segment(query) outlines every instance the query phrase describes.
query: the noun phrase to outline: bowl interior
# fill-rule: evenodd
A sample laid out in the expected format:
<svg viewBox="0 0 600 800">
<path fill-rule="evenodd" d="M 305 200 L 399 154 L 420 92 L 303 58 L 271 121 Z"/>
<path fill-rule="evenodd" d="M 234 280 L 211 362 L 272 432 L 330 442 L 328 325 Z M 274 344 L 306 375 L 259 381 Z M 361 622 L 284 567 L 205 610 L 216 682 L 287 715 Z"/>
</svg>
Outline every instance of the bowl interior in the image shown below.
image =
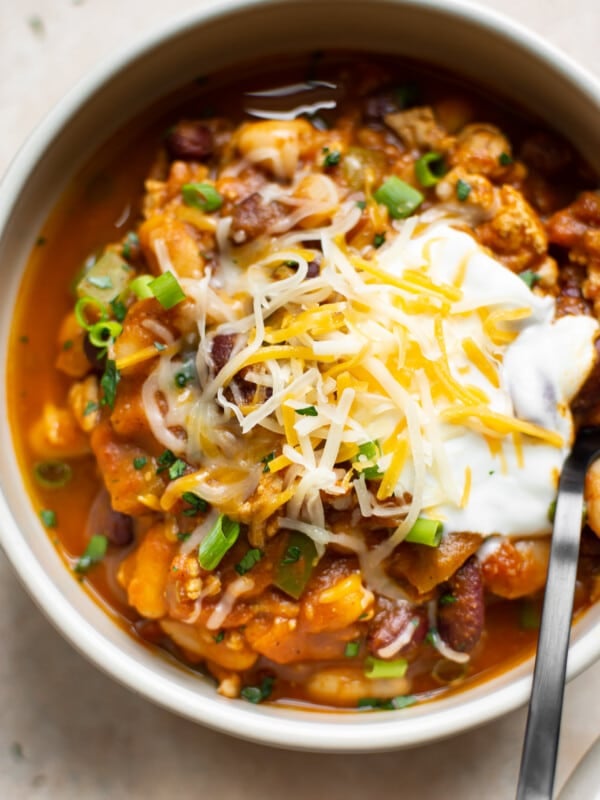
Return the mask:
<svg viewBox="0 0 600 800">
<path fill-rule="evenodd" d="M 430 61 L 483 83 L 530 109 L 566 134 L 600 170 L 600 149 L 596 147 L 600 120 L 600 91 L 590 78 L 539 40 L 491 13 L 456 2 L 406 2 L 391 0 L 267 0 L 247 3 L 226 2 L 178 20 L 123 53 L 113 56 L 72 91 L 54 110 L 26 144 L 4 179 L 0 201 L 0 362 L 5 386 L 9 328 L 23 270 L 38 231 L 68 182 L 93 151 L 127 120 L 159 97 L 199 75 L 252 58 L 269 56 L 276 72 L 278 54 L 329 48 L 384 52 Z M 177 712 L 230 733 L 274 745 L 319 750 L 367 751 L 421 743 L 445 736 L 493 718 L 521 704 L 527 697 L 531 666 L 528 662 L 494 679 L 441 701 L 386 714 L 308 713 L 292 708 L 256 707 L 217 696 L 212 685 L 166 658 L 139 646 L 85 593 L 65 568 L 32 509 L 11 447 L 4 390 L 0 398 L 0 440 L 6 443 L 0 454 L 0 537 L 7 554 L 36 601 L 73 644 L 106 671 L 136 691 Z M 594 608 L 577 623 L 569 665 L 570 676 L 576 674 L 600 655 L 600 607 Z"/>
</svg>

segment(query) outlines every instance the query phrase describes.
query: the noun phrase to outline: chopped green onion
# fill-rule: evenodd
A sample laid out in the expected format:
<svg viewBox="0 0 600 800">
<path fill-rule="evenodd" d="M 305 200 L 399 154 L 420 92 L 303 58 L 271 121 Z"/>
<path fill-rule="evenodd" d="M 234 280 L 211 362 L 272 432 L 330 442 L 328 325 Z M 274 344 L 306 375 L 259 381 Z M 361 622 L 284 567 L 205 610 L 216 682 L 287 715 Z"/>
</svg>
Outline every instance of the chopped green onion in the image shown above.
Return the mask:
<svg viewBox="0 0 600 800">
<path fill-rule="evenodd" d="M 156 471 L 157 474 L 169 468 L 177 459 L 176 455 L 169 449 L 165 449 L 161 454 L 156 461 L 158 467 Z"/>
<path fill-rule="evenodd" d="M 556 510 L 557 501 L 555 498 L 550 504 L 548 508 L 547 515 L 548 521 L 553 524 L 554 522 Z"/>
<path fill-rule="evenodd" d="M 356 205 L 359 209 L 364 210 L 366 209 L 366 201 L 362 200 L 360 200 L 356 202 Z"/>
<path fill-rule="evenodd" d="M 186 462 L 180 459 L 176 459 L 173 464 L 169 466 L 168 471 L 169 479 L 174 480 L 180 477 L 185 473 L 187 466 Z"/>
<path fill-rule="evenodd" d="M 368 480 L 381 478 L 383 474 L 376 463 L 367 463 L 370 462 L 375 462 L 379 457 L 381 451 L 378 443 L 371 441 L 359 445 L 359 450 L 357 459 L 354 463 L 355 468 Z M 367 462 L 365 466 L 362 465 Z"/>
<path fill-rule="evenodd" d="M 519 614 L 519 624 L 521 629 L 526 630 L 535 630 L 539 629 L 541 622 L 541 612 L 538 604 L 530 600 L 522 600 L 520 605 Z"/>
<path fill-rule="evenodd" d="M 57 460 L 47 460 L 49 461 L 38 462 L 34 465 L 33 472 L 35 478 L 38 484 L 45 488 L 60 488 L 64 486 L 71 480 L 72 474 L 72 469 L 70 465 L 65 462 Z"/>
<path fill-rule="evenodd" d="M 185 204 L 199 209 L 206 213 L 210 213 L 219 209 L 223 203 L 223 199 L 219 192 L 211 184 L 194 182 L 183 185 L 182 190 L 183 199 Z"/>
<path fill-rule="evenodd" d="M 221 643 L 225 637 L 225 630 L 221 630 L 213 637 L 216 644 Z"/>
<path fill-rule="evenodd" d="M 139 471 L 140 470 L 146 465 L 148 460 L 147 458 L 142 456 L 143 457 L 135 457 L 133 460 L 133 465 L 134 469 Z"/>
<path fill-rule="evenodd" d="M 119 255 L 112 251 L 106 251 L 83 276 L 77 285 L 76 290 L 79 297 L 92 297 L 99 301 L 108 302 L 125 290 L 130 278 L 131 268 Z"/>
<path fill-rule="evenodd" d="M 531 290 L 541 279 L 541 276 L 531 270 L 525 270 L 517 274 Z"/>
<path fill-rule="evenodd" d="M 63 350 L 66 351 L 70 350 L 73 346 L 73 344 L 74 344 L 72 339 L 68 339 L 63 342 L 62 347 Z"/>
<path fill-rule="evenodd" d="M 295 545 L 291 545 L 287 547 L 287 548 L 283 558 L 280 563 L 284 565 L 289 564 L 293 564 L 299 561 L 302 555 L 302 549 Z"/>
<path fill-rule="evenodd" d="M 360 648 L 360 643 L 355 641 L 351 641 L 346 644 L 344 652 L 344 656 L 348 658 L 354 658 L 358 655 Z"/>
<path fill-rule="evenodd" d="M 100 382 L 103 393 L 100 403 L 113 409 L 116 398 L 117 387 L 121 377 L 119 371 L 116 367 L 116 362 L 111 359 L 107 359 L 104 372 Z"/>
<path fill-rule="evenodd" d="M 328 168 L 336 166 L 339 164 L 341 157 L 340 151 L 335 150 L 326 153 L 323 163 L 324 167 Z"/>
<path fill-rule="evenodd" d="M 189 358 L 182 363 L 180 370 L 176 373 L 174 381 L 177 387 L 184 388 L 189 383 L 195 380 L 197 376 L 195 362 L 194 358 Z"/>
<path fill-rule="evenodd" d="M 119 322 L 123 322 L 126 316 L 127 312 L 127 308 L 124 302 L 117 297 L 110 301 L 110 305 L 114 318 Z"/>
<path fill-rule="evenodd" d="M 319 411 L 313 406 L 310 406 L 298 409 L 295 409 L 295 411 L 298 415 L 305 416 L 317 416 Z"/>
<path fill-rule="evenodd" d="M 174 275 L 168 271 L 162 274 L 153 280 L 148 284 L 148 288 L 151 290 L 152 294 L 165 309 L 170 309 L 185 299 L 185 294 Z"/>
<path fill-rule="evenodd" d="M 90 296 L 84 296 L 77 301 L 74 308 L 75 318 L 82 329 L 89 331 L 95 325 L 98 320 L 103 321 L 108 320 L 108 314 L 106 306 L 101 302 L 95 298 Z M 92 314 L 97 318 L 94 319 L 88 319 L 88 310 L 92 310 Z"/>
<path fill-rule="evenodd" d="M 373 242 L 373 246 L 377 249 L 381 247 L 385 242 L 386 237 L 385 232 L 383 233 L 377 233 L 374 235 Z"/>
<path fill-rule="evenodd" d="M 275 458 L 275 452 L 273 451 L 265 456 L 261 461 L 264 465 L 263 469 L 263 473 L 269 473 L 270 469 L 269 465 L 271 461 Z"/>
<path fill-rule="evenodd" d="M 84 417 L 89 415 L 95 412 L 99 409 L 98 403 L 97 403 L 93 401 L 89 401 L 86 405 L 84 409 L 83 414 Z"/>
<path fill-rule="evenodd" d="M 309 580 L 317 560 L 317 551 L 313 540 L 304 534 L 293 530 L 287 534 L 282 558 L 277 565 L 273 582 L 275 586 L 296 600 L 300 598 Z"/>
<path fill-rule="evenodd" d="M 136 277 L 129 285 L 129 289 L 140 299 L 144 299 L 153 297 L 153 293 L 149 287 L 155 278 L 147 273 Z"/>
<path fill-rule="evenodd" d="M 416 211 L 424 199 L 423 195 L 416 189 L 396 176 L 391 176 L 375 192 L 373 196 L 377 202 L 387 207 L 391 217 L 395 219 L 406 218 Z"/>
<path fill-rule="evenodd" d="M 442 606 L 446 606 L 451 605 L 457 602 L 458 598 L 450 593 L 446 593 L 441 595 L 438 601 L 438 605 Z"/>
<path fill-rule="evenodd" d="M 47 509 L 42 509 L 40 512 L 40 518 L 43 524 L 47 528 L 51 528 L 56 527 L 57 519 L 56 514 L 53 510 Z"/>
<path fill-rule="evenodd" d="M 499 155 L 498 160 L 499 164 L 503 166 L 508 166 L 512 164 L 513 163 L 513 159 L 508 153 L 504 152 L 503 152 Z"/>
<path fill-rule="evenodd" d="M 386 660 L 380 659 L 370 656 L 365 661 L 365 676 L 372 679 L 400 678 L 404 676 L 408 668 L 408 664 L 407 660 L 403 658 L 391 660 Z"/>
<path fill-rule="evenodd" d="M 265 677 L 259 686 L 247 686 L 242 688 L 240 695 L 247 701 L 254 704 L 257 704 L 269 698 L 272 692 L 274 681 L 274 677 Z"/>
<path fill-rule="evenodd" d="M 78 560 L 75 566 L 75 571 L 82 573 L 87 571 L 90 567 L 102 560 L 106 553 L 108 544 L 108 540 L 106 536 L 98 534 L 94 534 L 91 538 L 83 554 Z"/>
<path fill-rule="evenodd" d="M 414 166 L 416 178 L 422 187 L 427 188 L 436 185 L 445 173 L 445 168 L 443 155 L 433 151 L 425 154 L 416 161 Z"/>
<path fill-rule="evenodd" d="M 183 501 L 191 507 L 183 510 L 183 514 L 186 516 L 194 516 L 200 513 L 204 513 L 207 509 L 208 505 L 206 500 L 192 492 L 185 492 L 181 495 Z"/>
<path fill-rule="evenodd" d="M 205 538 L 201 543 L 198 550 L 198 561 L 203 568 L 210 571 L 216 568 L 228 550 L 235 544 L 240 532 L 240 526 L 238 522 L 232 520 L 224 514 L 220 514 L 215 523 Z"/>
<path fill-rule="evenodd" d="M 252 569 L 263 557 L 263 552 L 257 548 L 249 549 L 241 560 L 235 565 L 235 569 L 238 574 L 243 575 Z"/>
<path fill-rule="evenodd" d="M 135 232 L 131 231 L 126 235 L 125 240 L 122 246 L 122 254 L 123 258 L 128 259 L 132 258 L 132 248 L 136 248 L 139 247 L 139 237 Z"/>
<path fill-rule="evenodd" d="M 443 534 L 443 524 L 438 520 L 423 518 L 418 518 L 405 538 L 405 541 L 425 545 L 432 547 L 436 547 L 440 544 Z"/>
<path fill-rule="evenodd" d="M 89 330 L 88 334 L 90 342 L 97 348 L 105 347 L 114 342 L 116 338 L 120 335 L 123 329 L 122 325 L 118 322 L 114 321 L 101 321 L 93 325 Z"/>
<path fill-rule="evenodd" d="M 472 189 L 471 185 L 467 182 L 461 179 L 459 179 L 456 184 L 456 195 L 459 201 L 464 202 L 468 197 Z"/>
<path fill-rule="evenodd" d="M 390 699 L 372 698 L 361 698 L 357 704 L 357 708 L 369 708 L 373 710 L 399 710 L 413 705 L 417 702 L 417 698 L 413 695 L 400 695 Z"/>
</svg>

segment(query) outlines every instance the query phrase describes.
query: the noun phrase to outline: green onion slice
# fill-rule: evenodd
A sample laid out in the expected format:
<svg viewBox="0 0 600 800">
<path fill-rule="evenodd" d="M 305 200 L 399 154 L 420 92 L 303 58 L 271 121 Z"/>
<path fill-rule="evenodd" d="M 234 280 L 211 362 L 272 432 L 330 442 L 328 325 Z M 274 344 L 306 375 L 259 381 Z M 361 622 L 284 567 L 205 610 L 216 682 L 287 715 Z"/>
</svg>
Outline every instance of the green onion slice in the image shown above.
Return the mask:
<svg viewBox="0 0 600 800">
<path fill-rule="evenodd" d="M 175 276 L 169 270 L 151 281 L 148 286 L 152 294 L 166 310 L 170 309 L 186 298 L 185 295 Z"/>
<path fill-rule="evenodd" d="M 404 541 L 425 545 L 432 547 L 436 547 L 440 544 L 443 534 L 443 524 L 439 520 L 435 520 L 424 518 L 418 518 L 407 535 Z"/>
<path fill-rule="evenodd" d="M 317 416 L 318 414 L 316 407 L 311 405 L 303 408 L 295 409 L 295 413 L 302 416 Z"/>
<path fill-rule="evenodd" d="M 405 218 L 414 213 L 424 200 L 424 196 L 416 189 L 396 176 L 391 176 L 375 192 L 373 196 L 377 202 L 386 206 L 392 218 L 396 219 Z"/>
<path fill-rule="evenodd" d="M 149 288 L 155 277 L 147 274 L 143 274 L 136 277 L 129 285 L 129 289 L 140 299 L 144 299 L 153 297 L 153 291 Z"/>
<path fill-rule="evenodd" d="M 436 185 L 445 173 L 444 157 L 440 154 L 434 151 L 425 154 L 416 161 L 414 166 L 416 178 L 422 187 L 427 188 Z"/>
<path fill-rule="evenodd" d="M 90 341 L 95 347 L 100 348 L 104 347 L 114 342 L 117 337 L 121 334 L 123 327 L 119 322 L 113 321 L 101 321 L 93 325 L 89 330 L 88 336 Z"/>
<path fill-rule="evenodd" d="M 471 185 L 467 182 L 461 179 L 459 179 L 456 184 L 456 195 L 459 201 L 464 202 L 468 197 L 472 189 Z"/>
<path fill-rule="evenodd" d="M 75 571 L 82 573 L 86 572 L 90 567 L 102 560 L 106 553 L 108 544 L 108 540 L 106 536 L 99 534 L 95 534 L 91 538 L 83 554 L 78 560 L 75 566 Z"/>
<path fill-rule="evenodd" d="M 89 331 L 95 325 L 98 320 L 103 321 L 108 320 L 109 316 L 108 311 L 104 303 L 97 299 L 91 296 L 84 296 L 77 301 L 74 308 L 74 314 L 79 325 L 85 330 Z"/>
<path fill-rule="evenodd" d="M 344 656 L 348 658 L 354 658 L 358 655 L 360 648 L 360 643 L 356 641 L 351 641 L 346 644 L 344 651 Z"/>
<path fill-rule="evenodd" d="M 404 677 L 408 667 L 408 663 L 406 659 L 384 660 L 369 656 L 365 661 L 365 674 L 367 678 L 374 679 L 399 678 Z"/>
<path fill-rule="evenodd" d="M 287 534 L 281 559 L 276 566 L 275 577 L 273 582 L 275 586 L 296 600 L 300 598 L 309 580 L 317 560 L 317 551 L 313 540 L 304 534 L 293 530 Z"/>
<path fill-rule="evenodd" d="M 77 285 L 77 293 L 79 297 L 91 297 L 102 302 L 108 302 L 125 290 L 131 275 L 131 267 L 118 255 L 112 251 L 106 251 L 83 276 Z"/>
<path fill-rule="evenodd" d="M 413 705 L 417 702 L 417 698 L 413 695 L 400 695 L 390 699 L 372 698 L 361 698 L 357 704 L 357 708 L 361 709 L 384 710 L 399 710 Z"/>
<path fill-rule="evenodd" d="M 57 519 L 55 511 L 48 509 L 42 509 L 40 512 L 40 518 L 43 524 L 47 528 L 52 528 L 56 527 Z"/>
<path fill-rule="evenodd" d="M 200 545 L 198 551 L 198 561 L 203 568 L 210 571 L 216 568 L 228 550 L 235 544 L 240 532 L 240 526 L 238 522 L 232 520 L 224 514 L 220 514 L 212 528 Z"/>
<path fill-rule="evenodd" d="M 107 406 L 113 410 L 116 398 L 117 387 L 121 377 L 120 373 L 116 366 L 116 362 L 111 359 L 107 359 L 104 372 L 100 381 L 100 385 L 103 392 L 100 403 Z"/>
<path fill-rule="evenodd" d="M 517 274 L 530 289 L 534 287 L 537 283 L 537 282 L 541 280 L 541 276 L 533 271 L 528 269 Z"/>
<path fill-rule="evenodd" d="M 185 204 L 199 209 L 207 213 L 218 210 L 223 205 L 223 199 L 219 192 L 211 184 L 194 182 L 185 184 L 182 188 L 182 195 Z"/>
<path fill-rule="evenodd" d="M 72 468 L 68 463 L 57 460 L 49 460 L 47 461 L 38 462 L 34 465 L 33 472 L 35 479 L 41 487 L 54 489 L 63 487 L 71 480 L 72 474 Z"/>
<path fill-rule="evenodd" d="M 235 564 L 235 569 L 238 574 L 243 575 L 250 571 L 263 557 L 263 552 L 257 548 L 253 548 L 248 550 L 239 563 Z"/>
</svg>

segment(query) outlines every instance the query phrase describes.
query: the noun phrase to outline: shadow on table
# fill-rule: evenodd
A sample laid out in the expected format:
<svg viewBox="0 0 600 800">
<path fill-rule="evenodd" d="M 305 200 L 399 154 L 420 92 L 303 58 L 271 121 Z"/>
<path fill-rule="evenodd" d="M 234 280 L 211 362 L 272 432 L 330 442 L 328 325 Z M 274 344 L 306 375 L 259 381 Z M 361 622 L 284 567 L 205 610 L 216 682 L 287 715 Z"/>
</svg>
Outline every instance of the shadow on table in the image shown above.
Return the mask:
<svg viewBox="0 0 600 800">
<path fill-rule="evenodd" d="M 511 797 L 516 778 L 520 746 L 514 735 L 522 730 L 522 711 L 508 716 L 496 723 L 435 745 L 390 753 L 367 755 L 318 755 L 275 750 L 229 738 L 179 718 L 148 703 L 111 681 L 78 655 L 47 622 L 21 588 L 0 553 L 0 796 L 13 800 L 48 799 L 121 800 L 140 798 L 147 800 L 206 798 L 213 800 L 344 800 L 382 796 L 424 800 L 451 796 L 463 799 Z M 504 764 L 501 776 L 497 764 Z"/>
</svg>

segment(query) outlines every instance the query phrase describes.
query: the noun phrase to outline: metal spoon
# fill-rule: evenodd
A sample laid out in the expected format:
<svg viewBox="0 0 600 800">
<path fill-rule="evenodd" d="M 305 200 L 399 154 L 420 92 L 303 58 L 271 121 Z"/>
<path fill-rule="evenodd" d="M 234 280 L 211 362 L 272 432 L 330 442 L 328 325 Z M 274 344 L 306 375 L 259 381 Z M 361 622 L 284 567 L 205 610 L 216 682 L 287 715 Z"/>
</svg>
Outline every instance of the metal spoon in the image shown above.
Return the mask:
<svg viewBox="0 0 600 800">
<path fill-rule="evenodd" d="M 554 522 L 550 558 L 527 722 L 516 800 L 551 800 L 554 782 L 560 727 L 569 639 L 581 528 L 585 476 L 590 463 L 600 456 L 600 428 L 583 428 L 577 435 L 572 451 L 565 462 L 560 479 Z"/>
</svg>

